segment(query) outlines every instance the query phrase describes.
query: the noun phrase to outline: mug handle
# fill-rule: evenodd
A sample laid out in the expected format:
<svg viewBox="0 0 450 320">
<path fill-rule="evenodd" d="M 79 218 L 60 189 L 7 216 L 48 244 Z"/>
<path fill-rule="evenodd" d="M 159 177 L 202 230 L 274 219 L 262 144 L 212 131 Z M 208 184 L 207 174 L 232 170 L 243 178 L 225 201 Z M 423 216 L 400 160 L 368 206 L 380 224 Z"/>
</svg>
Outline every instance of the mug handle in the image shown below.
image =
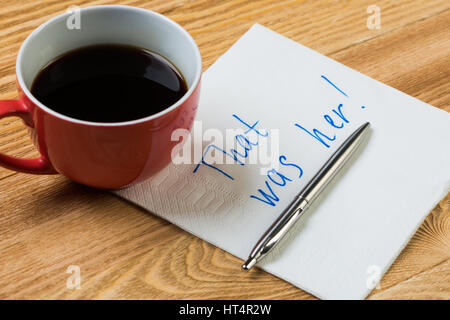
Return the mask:
<svg viewBox="0 0 450 320">
<path fill-rule="evenodd" d="M 45 157 L 41 156 L 37 158 L 30 159 L 26 159 L 10 156 L 0 153 L 0 165 L 8 169 L 20 172 L 36 174 L 52 174 L 57 173 Z M 26 124 L 32 127 L 34 127 L 29 110 L 21 100 L 0 100 L 0 119 L 7 117 L 13 116 L 21 118 Z"/>
</svg>

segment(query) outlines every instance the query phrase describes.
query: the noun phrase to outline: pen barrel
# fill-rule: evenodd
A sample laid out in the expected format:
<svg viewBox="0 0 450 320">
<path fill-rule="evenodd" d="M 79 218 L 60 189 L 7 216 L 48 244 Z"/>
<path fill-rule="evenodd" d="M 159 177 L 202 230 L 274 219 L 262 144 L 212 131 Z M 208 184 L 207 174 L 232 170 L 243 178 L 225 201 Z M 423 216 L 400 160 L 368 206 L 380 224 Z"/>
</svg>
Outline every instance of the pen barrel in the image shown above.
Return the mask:
<svg viewBox="0 0 450 320">
<path fill-rule="evenodd" d="M 299 194 L 298 196 L 307 200 L 310 205 L 322 192 L 322 191 L 330 182 L 351 157 L 353 153 L 357 150 L 359 146 L 362 142 L 369 127 L 369 123 L 366 123 L 361 126 L 345 140 L 339 148 L 338 148 Z"/>
</svg>

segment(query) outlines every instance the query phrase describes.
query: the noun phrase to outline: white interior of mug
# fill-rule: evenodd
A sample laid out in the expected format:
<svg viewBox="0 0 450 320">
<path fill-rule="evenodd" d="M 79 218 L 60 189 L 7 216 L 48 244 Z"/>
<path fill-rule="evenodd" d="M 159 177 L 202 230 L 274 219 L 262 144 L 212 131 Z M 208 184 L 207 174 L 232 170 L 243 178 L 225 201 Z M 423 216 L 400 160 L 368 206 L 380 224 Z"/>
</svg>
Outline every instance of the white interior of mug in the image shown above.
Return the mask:
<svg viewBox="0 0 450 320">
<path fill-rule="evenodd" d="M 80 23 L 80 29 L 70 28 L 75 21 L 74 16 L 77 12 L 69 12 L 58 16 L 43 24 L 31 33 L 21 47 L 18 55 L 16 68 L 19 83 L 27 96 L 40 107 L 53 114 L 71 121 L 82 123 L 90 123 L 61 115 L 41 104 L 30 94 L 30 88 L 34 79 L 42 68 L 55 58 L 71 50 L 85 46 L 97 44 L 125 44 L 145 48 L 160 54 L 170 60 L 181 71 L 188 85 L 188 92 L 175 104 L 159 113 L 142 119 L 120 123 L 129 124 L 157 117 L 175 108 L 188 98 L 197 85 L 201 74 L 201 59 L 199 50 L 194 40 L 181 26 L 169 19 L 157 13 L 147 10 L 134 7 L 117 5 L 109 5 L 83 8 L 79 11 Z M 108 125 L 108 123 L 99 123 L 96 125 Z"/>
</svg>

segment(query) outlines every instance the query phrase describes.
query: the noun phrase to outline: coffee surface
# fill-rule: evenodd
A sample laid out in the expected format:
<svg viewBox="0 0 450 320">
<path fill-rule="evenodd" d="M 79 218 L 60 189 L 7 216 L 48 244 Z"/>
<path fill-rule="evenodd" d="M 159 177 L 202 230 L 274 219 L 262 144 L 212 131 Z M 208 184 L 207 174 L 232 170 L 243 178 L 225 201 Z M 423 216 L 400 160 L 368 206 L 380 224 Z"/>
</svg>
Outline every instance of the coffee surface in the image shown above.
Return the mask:
<svg viewBox="0 0 450 320">
<path fill-rule="evenodd" d="M 144 49 L 122 45 L 109 44 L 84 47 L 71 51 L 53 60 L 39 72 L 32 85 L 31 92 L 39 101 L 49 108 L 64 115 L 81 120 L 96 122 L 119 122 L 135 120 L 155 114 L 169 107 L 179 100 L 187 91 L 187 86 L 181 74 L 172 63 L 160 55 Z"/>
</svg>

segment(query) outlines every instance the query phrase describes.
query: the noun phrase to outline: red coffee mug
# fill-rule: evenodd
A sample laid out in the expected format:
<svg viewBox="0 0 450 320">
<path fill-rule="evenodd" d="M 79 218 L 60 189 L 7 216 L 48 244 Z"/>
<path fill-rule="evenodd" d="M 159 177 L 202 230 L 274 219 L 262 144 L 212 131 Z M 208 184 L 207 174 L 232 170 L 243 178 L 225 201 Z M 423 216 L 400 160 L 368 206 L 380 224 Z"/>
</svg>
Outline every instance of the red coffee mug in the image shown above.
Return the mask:
<svg viewBox="0 0 450 320">
<path fill-rule="evenodd" d="M 11 116 L 20 117 L 29 128 L 31 136 L 41 155 L 34 159 L 24 159 L 13 157 L 0 153 L 0 165 L 12 170 L 29 173 L 40 174 L 60 173 L 79 183 L 98 188 L 111 189 L 121 188 L 142 181 L 164 168 L 171 160 L 171 150 L 179 142 L 170 140 L 172 132 L 177 129 L 191 130 L 199 100 L 201 69 L 201 58 L 199 50 L 193 38 L 179 25 L 166 17 L 151 11 L 128 6 L 110 5 L 83 8 L 78 11 L 71 12 L 60 15 L 43 24 L 33 31 L 21 46 L 17 57 L 16 72 L 19 95 L 19 100 L 0 100 L 0 118 Z M 103 43 L 127 44 L 148 49 L 163 55 L 175 64 L 184 76 L 188 85 L 188 92 L 173 105 L 159 113 L 138 120 L 116 123 L 99 123 L 79 120 L 62 115 L 50 109 L 38 101 L 30 92 L 30 87 L 36 75 L 47 63 L 64 53 L 79 47 Z M 78 20 L 79 26 L 72 23 Z"/>
</svg>

